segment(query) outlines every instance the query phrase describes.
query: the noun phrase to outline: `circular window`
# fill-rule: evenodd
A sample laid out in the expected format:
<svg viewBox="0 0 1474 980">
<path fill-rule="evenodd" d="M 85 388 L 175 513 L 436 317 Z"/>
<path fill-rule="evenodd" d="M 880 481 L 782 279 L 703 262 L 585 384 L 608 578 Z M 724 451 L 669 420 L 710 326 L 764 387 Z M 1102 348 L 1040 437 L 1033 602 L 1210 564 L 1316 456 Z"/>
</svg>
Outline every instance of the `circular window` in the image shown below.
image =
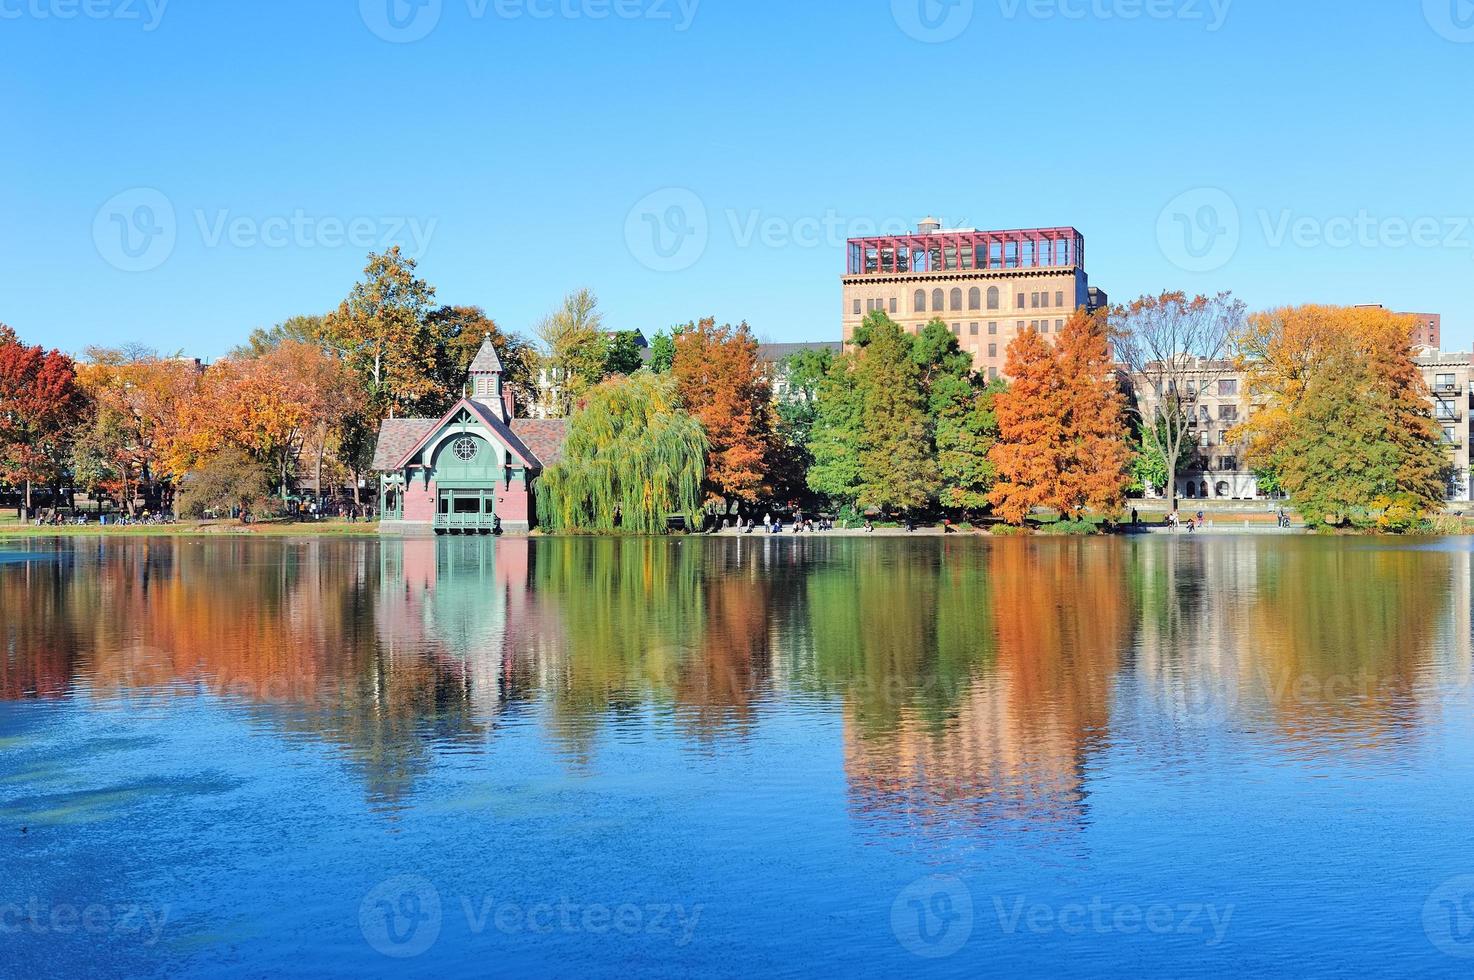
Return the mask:
<svg viewBox="0 0 1474 980">
<path fill-rule="evenodd" d="M 469 462 L 475 459 L 479 452 L 478 440 L 471 437 L 461 437 L 454 442 L 452 448 L 456 457 L 463 462 Z"/>
</svg>

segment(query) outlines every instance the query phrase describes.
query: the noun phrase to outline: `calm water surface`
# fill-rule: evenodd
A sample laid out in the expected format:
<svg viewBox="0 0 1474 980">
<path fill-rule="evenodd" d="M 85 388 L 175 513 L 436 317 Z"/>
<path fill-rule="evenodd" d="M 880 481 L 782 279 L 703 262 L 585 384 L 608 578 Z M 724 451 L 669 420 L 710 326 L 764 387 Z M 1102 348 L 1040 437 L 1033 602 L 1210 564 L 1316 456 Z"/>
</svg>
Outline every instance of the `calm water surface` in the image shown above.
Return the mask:
<svg viewBox="0 0 1474 980">
<path fill-rule="evenodd" d="M 458 540 L 411 542 L 114 538 L 10 542 L 0 562 L 0 974 L 11 976 L 727 975 L 1471 975 L 1474 958 L 1474 699 L 1471 695 L 1471 542 L 1201 537 L 1133 540 Z"/>
</svg>

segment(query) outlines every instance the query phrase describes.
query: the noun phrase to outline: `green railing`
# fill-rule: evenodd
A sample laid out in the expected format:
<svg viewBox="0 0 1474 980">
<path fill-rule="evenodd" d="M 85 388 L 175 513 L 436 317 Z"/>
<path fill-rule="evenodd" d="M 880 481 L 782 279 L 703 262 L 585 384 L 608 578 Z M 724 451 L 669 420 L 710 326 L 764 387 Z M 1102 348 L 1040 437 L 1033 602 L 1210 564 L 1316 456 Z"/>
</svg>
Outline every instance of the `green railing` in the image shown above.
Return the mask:
<svg viewBox="0 0 1474 980">
<path fill-rule="evenodd" d="M 436 530 L 457 531 L 490 531 L 494 529 L 496 520 L 495 516 L 490 514 L 449 514 L 437 513 L 434 518 L 433 526 Z"/>
</svg>

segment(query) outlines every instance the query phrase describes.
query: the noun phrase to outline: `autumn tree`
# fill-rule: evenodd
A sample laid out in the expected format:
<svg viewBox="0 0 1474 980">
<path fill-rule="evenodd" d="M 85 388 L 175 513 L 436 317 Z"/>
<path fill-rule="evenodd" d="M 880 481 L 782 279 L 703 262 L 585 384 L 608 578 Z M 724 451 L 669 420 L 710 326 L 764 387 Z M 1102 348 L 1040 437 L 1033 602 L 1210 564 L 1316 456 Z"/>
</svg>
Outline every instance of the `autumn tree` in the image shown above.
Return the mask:
<svg viewBox="0 0 1474 980">
<path fill-rule="evenodd" d="M 83 421 L 73 455 L 78 483 L 91 492 L 101 491 L 114 495 L 132 515 L 141 496 L 147 509 L 159 512 L 168 510 L 181 472 L 169 466 L 170 446 L 182 437 L 182 410 L 195 396 L 200 374 L 198 363 L 181 357 L 164 357 L 150 349 L 135 346 L 120 348 L 89 348 L 77 369 L 79 382 L 87 395 L 92 408 Z"/>
<path fill-rule="evenodd" d="M 700 422 L 709 446 L 704 487 L 708 501 L 729 500 L 756 501 L 765 488 L 770 457 L 774 447 L 769 384 L 758 359 L 758 345 L 747 324 L 719 326 L 710 318 L 686 326 L 676 340 L 676 354 L 672 371 L 683 406 Z"/>
<path fill-rule="evenodd" d="M 503 331 L 480 306 L 442 306 L 430 312 L 426 319 L 426 342 L 433 346 L 435 366 L 431 373 L 438 395 L 425 409 L 427 415 L 439 416 L 465 393 L 469 377 L 469 367 L 484 341 L 489 338 L 497 350 L 503 366 L 503 382 L 521 398 L 529 401 L 536 396 L 537 386 L 538 354 L 532 344 L 521 336 Z"/>
<path fill-rule="evenodd" d="M 401 412 L 436 403 L 444 389 L 436 374 L 438 349 L 427 341 L 425 326 L 436 290 L 417 274 L 416 261 L 402 255 L 398 245 L 382 254 L 370 254 L 362 279 L 339 306 L 324 319 L 323 334 L 360 381 L 372 417 L 379 418 L 393 410 Z"/>
<path fill-rule="evenodd" d="M 1136 390 L 1142 430 L 1151 431 L 1163 457 L 1164 468 L 1172 475 L 1181 472 L 1185 459 L 1195 452 L 1193 432 L 1188 424 L 1196 392 L 1234 370 L 1233 339 L 1245 322 L 1245 305 L 1227 293 L 1189 298 L 1184 292 L 1165 292 L 1156 296 L 1144 296 L 1111 312 L 1111 340 L 1116 358 L 1127 370 Z M 1165 490 L 1176 508 L 1176 480 L 1168 480 Z"/>
<path fill-rule="evenodd" d="M 1071 464 L 1067 436 L 1066 380 L 1054 351 L 1035 328 L 1029 327 L 1018 333 L 1007 349 L 1005 370 L 1010 379 L 1008 390 L 996 397 L 995 404 L 1000 439 L 989 455 L 997 470 L 998 482 L 989 494 L 996 513 L 1011 524 L 1021 525 L 1034 508 L 1054 506 L 1066 498 L 1067 475 Z"/>
<path fill-rule="evenodd" d="M 1113 365 L 1108 341 L 1109 327 L 1105 317 L 1081 309 L 1072 316 L 1057 339 L 1055 349 L 1065 387 L 1066 416 L 1065 435 L 1071 456 L 1063 481 L 1064 497 L 1056 504 L 1062 512 L 1075 517 L 1083 510 L 1106 512 L 1120 507 L 1130 480 L 1131 453 L 1125 426 L 1125 399 Z"/>
<path fill-rule="evenodd" d="M 560 415 L 567 415 L 582 396 L 605 376 L 606 342 L 603 332 L 603 315 L 598 309 L 598 299 L 592 291 L 586 288 L 567 295 L 561 306 L 538 324 L 536 332 L 543 346 L 543 366 L 552 373 L 556 383 L 555 411 Z"/>
<path fill-rule="evenodd" d="M 1413 357 L 1411 342 L 1413 319 L 1376 308 L 1304 306 L 1256 314 L 1236 338 L 1256 410 L 1228 434 L 1231 439 L 1245 442 L 1249 465 L 1271 474 L 1310 524 L 1404 530 L 1441 505 L 1451 474 L 1451 458 L 1430 408 L 1431 396 Z"/>
<path fill-rule="evenodd" d="M 324 316 L 313 314 L 293 316 L 269 328 L 258 327 L 252 330 L 246 342 L 231 350 L 231 355 L 237 357 L 255 357 L 265 354 L 286 340 L 314 343 L 323 343 L 326 339 L 326 325 Z"/>
<path fill-rule="evenodd" d="M 71 446 L 86 405 L 85 393 L 77 383 L 73 359 L 58 351 L 23 345 L 12 329 L 0 323 L 0 474 L 10 483 L 23 488 L 23 518 L 29 518 L 32 508 L 32 488 L 35 483 L 51 484 L 58 490 L 71 456 Z"/>
<path fill-rule="evenodd" d="M 243 523 L 250 514 L 266 506 L 270 496 L 272 483 L 270 472 L 266 465 L 241 448 L 231 445 L 206 459 L 189 477 L 179 498 L 179 509 L 182 514 L 197 518 L 234 511 Z"/>
</svg>

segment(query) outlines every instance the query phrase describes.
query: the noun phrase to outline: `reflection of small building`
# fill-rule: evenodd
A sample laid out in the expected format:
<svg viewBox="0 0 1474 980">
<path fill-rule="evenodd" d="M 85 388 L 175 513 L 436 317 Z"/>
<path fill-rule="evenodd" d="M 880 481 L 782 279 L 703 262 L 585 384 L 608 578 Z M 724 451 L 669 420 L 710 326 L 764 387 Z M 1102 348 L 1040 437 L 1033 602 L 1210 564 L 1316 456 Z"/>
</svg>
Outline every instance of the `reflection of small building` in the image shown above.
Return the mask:
<svg viewBox="0 0 1474 980">
<path fill-rule="evenodd" d="M 537 476 L 559 456 L 565 429 L 563 420 L 515 419 L 512 392 L 503 386 L 501 362 L 488 337 L 470 366 L 471 396 L 462 398 L 440 419 L 388 419 L 381 428 L 372 467 L 380 476 L 381 530 L 385 533 L 489 533 L 498 526 L 507 531 L 525 531 L 533 524 L 532 487 Z"/>
</svg>

